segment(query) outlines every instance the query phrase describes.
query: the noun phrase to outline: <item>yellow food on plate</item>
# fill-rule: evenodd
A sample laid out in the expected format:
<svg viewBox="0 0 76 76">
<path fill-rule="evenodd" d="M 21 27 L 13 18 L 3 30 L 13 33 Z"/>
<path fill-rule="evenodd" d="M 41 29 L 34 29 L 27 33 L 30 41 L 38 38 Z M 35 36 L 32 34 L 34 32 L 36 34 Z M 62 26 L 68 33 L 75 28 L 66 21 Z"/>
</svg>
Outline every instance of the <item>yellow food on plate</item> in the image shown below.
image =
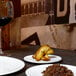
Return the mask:
<svg viewBox="0 0 76 76">
<path fill-rule="evenodd" d="M 38 61 L 42 60 L 47 61 L 51 58 L 47 55 L 49 54 L 53 54 L 54 52 L 52 48 L 48 45 L 42 45 L 36 52 L 32 57 Z"/>
</svg>

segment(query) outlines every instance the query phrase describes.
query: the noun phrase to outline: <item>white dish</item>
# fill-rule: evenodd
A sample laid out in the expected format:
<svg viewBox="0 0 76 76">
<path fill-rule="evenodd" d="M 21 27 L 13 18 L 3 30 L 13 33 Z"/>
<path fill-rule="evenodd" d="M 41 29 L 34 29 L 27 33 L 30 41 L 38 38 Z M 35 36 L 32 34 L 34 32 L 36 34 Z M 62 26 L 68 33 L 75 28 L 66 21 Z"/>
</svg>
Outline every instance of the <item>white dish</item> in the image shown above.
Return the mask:
<svg viewBox="0 0 76 76">
<path fill-rule="evenodd" d="M 10 57 L 4 56 L 0 56 L 0 76 L 3 75 L 5 75 L 13 73 L 21 70 L 25 65 L 26 64 L 22 61 L 18 59 Z"/>
<path fill-rule="evenodd" d="M 42 72 L 47 68 L 45 67 L 47 67 L 53 64 L 46 64 L 44 65 L 40 65 L 29 68 L 25 71 L 26 76 L 43 76 Z M 69 69 L 74 73 L 74 76 L 76 76 L 76 66 L 68 65 L 60 64 L 64 66 L 65 66 Z"/>
<path fill-rule="evenodd" d="M 59 56 L 55 55 L 48 55 L 51 57 L 49 61 L 42 61 L 44 60 L 37 61 L 31 57 L 34 55 L 27 55 L 29 56 L 25 56 L 24 59 L 25 61 L 33 63 L 41 63 L 39 64 L 44 63 L 53 63 L 61 61 L 63 59 Z"/>
</svg>

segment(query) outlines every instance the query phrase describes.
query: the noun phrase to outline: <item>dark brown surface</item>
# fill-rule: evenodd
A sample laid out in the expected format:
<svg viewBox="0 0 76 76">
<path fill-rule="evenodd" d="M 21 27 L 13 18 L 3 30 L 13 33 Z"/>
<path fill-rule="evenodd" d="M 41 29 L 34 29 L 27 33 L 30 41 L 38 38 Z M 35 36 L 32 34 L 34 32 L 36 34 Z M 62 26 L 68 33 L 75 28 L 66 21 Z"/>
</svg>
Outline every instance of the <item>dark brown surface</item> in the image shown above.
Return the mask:
<svg viewBox="0 0 76 76">
<path fill-rule="evenodd" d="M 20 71 L 6 76 L 27 76 L 25 74 L 25 70 L 32 66 L 35 66 L 40 64 L 36 64 L 25 62 L 23 59 L 25 56 L 33 54 L 39 47 L 40 46 L 29 46 L 27 47 L 22 49 L 10 50 L 5 51 L 5 53 L 7 53 L 11 55 L 11 57 L 13 57 L 23 60 L 25 63 L 25 67 Z M 65 64 L 72 65 L 76 66 L 76 51 L 67 50 L 63 50 L 54 48 L 55 54 L 56 55 L 61 56 L 63 60 L 60 62 L 57 63 Z"/>
<path fill-rule="evenodd" d="M 4 26 L 1 28 L 1 45 L 3 52 L 5 49 L 9 49 L 10 47 L 10 24 L 8 24 Z"/>
<path fill-rule="evenodd" d="M 17 1 L 13 0 L 9 0 L 13 2 L 14 10 L 14 18 L 20 17 L 21 15 L 21 0 L 15 0 Z"/>
<path fill-rule="evenodd" d="M 1 31 L 2 29 L 1 34 L 1 39 L 2 37 L 1 41 L 2 45 L 1 43 L 2 49 L 3 50 L 11 49 L 10 48 L 10 24 L 5 25 L 7 26 L 2 27 Z M 15 0 L 17 1 L 13 0 L 9 0 L 13 2 L 14 8 L 14 18 L 20 17 L 21 15 L 21 4 L 20 6 L 21 2 L 20 0 Z"/>
</svg>

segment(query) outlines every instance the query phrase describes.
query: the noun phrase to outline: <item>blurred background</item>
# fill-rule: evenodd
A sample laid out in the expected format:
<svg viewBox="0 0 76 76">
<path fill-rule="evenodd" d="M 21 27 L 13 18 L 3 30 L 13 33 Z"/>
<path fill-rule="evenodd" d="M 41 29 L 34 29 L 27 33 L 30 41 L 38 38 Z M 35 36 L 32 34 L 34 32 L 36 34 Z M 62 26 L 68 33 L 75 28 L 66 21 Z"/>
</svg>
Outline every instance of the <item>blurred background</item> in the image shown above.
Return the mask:
<svg viewBox="0 0 76 76">
<path fill-rule="evenodd" d="M 76 48 L 76 40 L 75 42 L 76 36 L 76 18 L 75 14 L 76 16 L 75 10 L 76 12 L 76 0 L 46 0 L 9 0 L 13 2 L 13 7 L 9 10 L 13 12 L 10 14 L 13 18 L 14 19 L 10 22 L 11 23 L 1 28 L 1 35 L 0 33 L 2 40 L 0 39 L 1 44 L 0 47 L 4 49 L 9 49 L 15 47 L 13 48 L 26 47 L 28 45 L 40 45 L 47 44 L 51 46 L 52 47 L 64 49 L 68 49 L 75 50 Z M 6 14 L 8 14 L 4 12 L 4 16 Z M 7 0 L 3 0 L 7 2 L 8 0 Z M 0 17 L 3 13 L 1 14 L 0 12 Z M 6 45 L 7 43 L 7 47 Z"/>
</svg>

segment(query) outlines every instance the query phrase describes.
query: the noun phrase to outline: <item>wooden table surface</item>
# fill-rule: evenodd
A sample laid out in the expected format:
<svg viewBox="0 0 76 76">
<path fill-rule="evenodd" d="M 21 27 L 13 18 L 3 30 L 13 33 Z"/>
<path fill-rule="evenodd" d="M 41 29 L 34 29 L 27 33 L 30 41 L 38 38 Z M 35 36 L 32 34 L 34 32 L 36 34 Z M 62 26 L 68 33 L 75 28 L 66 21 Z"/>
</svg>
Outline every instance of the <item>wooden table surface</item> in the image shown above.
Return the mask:
<svg viewBox="0 0 76 76">
<path fill-rule="evenodd" d="M 25 67 L 21 70 L 15 73 L 7 75 L 8 76 L 26 76 L 25 73 L 26 69 L 27 69 L 32 66 L 40 65 L 41 64 L 37 64 L 29 63 L 24 61 L 23 58 L 28 55 L 34 54 L 35 52 L 40 46 L 28 46 L 28 47 L 20 49 L 10 50 L 5 51 L 5 53 L 7 53 L 11 55 L 11 57 L 14 57 L 20 59 L 25 62 Z M 54 48 L 53 48 L 55 52 L 54 54 L 62 57 L 62 61 L 61 61 L 57 63 L 64 64 L 72 65 L 76 66 L 76 51 L 69 50 L 65 50 Z"/>
</svg>

